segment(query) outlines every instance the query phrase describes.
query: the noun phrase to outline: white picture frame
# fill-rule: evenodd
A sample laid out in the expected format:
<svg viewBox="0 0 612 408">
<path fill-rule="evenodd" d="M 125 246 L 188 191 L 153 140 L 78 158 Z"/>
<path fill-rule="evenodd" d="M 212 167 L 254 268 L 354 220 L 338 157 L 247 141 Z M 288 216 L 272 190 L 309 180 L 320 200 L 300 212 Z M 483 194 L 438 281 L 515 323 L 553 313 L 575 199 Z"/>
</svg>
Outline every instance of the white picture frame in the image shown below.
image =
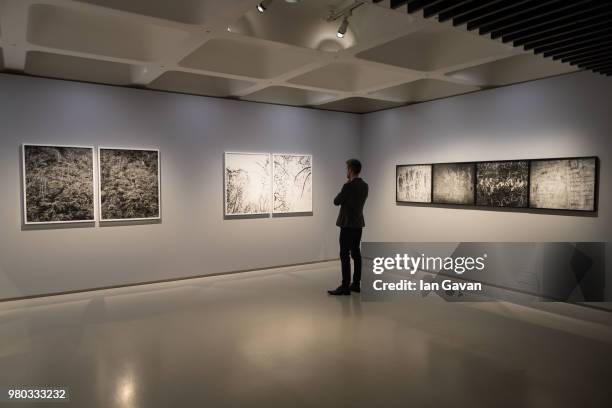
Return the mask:
<svg viewBox="0 0 612 408">
<path fill-rule="evenodd" d="M 228 217 L 255 216 L 259 216 L 270 215 L 272 208 L 272 182 L 271 169 L 272 165 L 271 160 L 271 153 L 226 151 L 224 152 L 223 173 L 223 200 L 224 216 Z M 230 194 L 228 188 L 228 165 L 235 166 L 235 161 L 240 157 L 245 158 L 255 156 L 263 160 L 267 160 L 268 169 L 263 172 L 265 174 L 258 174 L 260 184 L 267 178 L 267 186 L 263 186 L 261 191 L 257 191 L 256 185 L 257 181 L 253 181 L 254 192 L 249 195 L 253 196 L 260 195 L 259 199 L 266 198 L 267 200 L 264 204 L 265 210 L 261 208 L 261 203 L 258 210 L 251 209 L 238 211 L 228 208 L 229 203 L 228 196 Z M 249 163 L 247 167 L 253 167 L 256 163 Z M 252 208 L 254 204 L 252 202 L 247 205 Z M 249 169 L 244 170 L 249 172 Z"/>
<path fill-rule="evenodd" d="M 272 160 L 272 214 L 304 214 L 313 213 L 313 188 L 314 184 L 313 179 L 314 175 L 313 170 L 314 165 L 313 160 L 313 154 L 288 153 L 273 153 L 271 158 Z M 276 205 L 277 193 L 277 179 L 276 175 L 278 171 L 276 168 L 277 166 L 276 156 L 284 157 L 307 158 L 310 164 L 310 168 L 308 170 L 307 178 L 303 183 L 308 183 L 309 187 L 307 190 L 307 197 L 302 204 L 297 204 L 297 208 L 294 200 L 289 200 L 293 202 L 288 204 L 290 208 L 288 210 L 284 204 L 285 209 L 277 210 L 278 205 Z"/>
<path fill-rule="evenodd" d="M 95 155 L 95 146 L 66 144 L 52 144 L 30 143 L 21 143 L 21 157 L 23 208 L 23 223 L 28 226 L 39 225 L 68 224 L 75 224 L 84 223 L 95 224 L 97 217 L 95 205 L 96 201 L 96 184 Z M 81 149 L 87 149 L 91 151 L 91 161 L 92 165 L 91 170 L 91 182 L 92 204 L 92 209 L 93 211 L 91 219 L 73 220 L 45 221 L 28 221 L 28 214 L 27 180 L 26 149 L 28 147 L 70 148 Z"/>
<path fill-rule="evenodd" d="M 161 177 L 161 153 L 159 148 L 126 147 L 106 146 L 98 146 L 97 150 L 98 170 L 98 201 L 99 221 L 105 223 L 139 221 L 152 221 L 161 220 L 162 216 L 162 200 Z M 158 212 L 157 216 L 149 217 L 111 218 L 104 218 L 104 211 L 102 199 L 103 194 L 102 175 L 103 171 L 102 167 L 101 158 L 103 150 L 133 151 L 140 152 L 155 152 L 157 156 L 157 204 Z"/>
</svg>

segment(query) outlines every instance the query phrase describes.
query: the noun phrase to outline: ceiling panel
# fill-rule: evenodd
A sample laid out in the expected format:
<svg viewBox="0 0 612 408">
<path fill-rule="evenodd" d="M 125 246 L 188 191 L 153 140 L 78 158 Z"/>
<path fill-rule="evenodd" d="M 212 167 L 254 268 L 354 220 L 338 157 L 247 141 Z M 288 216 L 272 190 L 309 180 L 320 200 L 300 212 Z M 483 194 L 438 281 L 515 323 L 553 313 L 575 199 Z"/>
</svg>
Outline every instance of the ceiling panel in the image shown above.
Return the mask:
<svg viewBox="0 0 612 408">
<path fill-rule="evenodd" d="M 170 1 L 166 0 L 76 0 L 76 1 L 89 4 L 96 5 L 157 18 L 170 20 L 188 24 L 204 24 L 220 14 L 224 10 L 223 3 L 218 0 L 174 0 Z"/>
<path fill-rule="evenodd" d="M 96 54 L 113 57 L 144 61 L 155 61 L 163 58 L 166 50 L 186 40 L 190 34 L 184 31 L 155 25 L 136 22 L 128 18 L 97 13 L 87 10 L 43 4 L 36 4 L 30 7 L 27 37 L 28 41 L 37 45 L 89 54 Z"/>
<path fill-rule="evenodd" d="M 320 88 L 326 88 L 340 91 L 351 92 L 367 91 L 370 88 L 386 84 L 386 83 L 399 81 L 410 76 L 408 74 L 387 69 L 383 67 L 346 62 L 337 62 L 325 66 L 294 78 L 288 81 L 292 83 Z"/>
<path fill-rule="evenodd" d="M 351 97 L 349 98 L 343 99 L 324 104 L 318 105 L 318 107 L 322 109 L 346 112 L 355 113 L 362 113 L 371 112 L 400 106 L 404 105 L 401 103 L 381 100 L 362 97 Z"/>
<path fill-rule="evenodd" d="M 184 67 L 209 71 L 221 72 L 255 78 L 271 78 L 301 67 L 311 61 L 311 56 L 307 53 L 300 50 L 277 44 L 272 43 L 248 41 L 231 39 L 212 39 L 181 61 L 180 65 Z"/>
<path fill-rule="evenodd" d="M 255 84 L 254 82 L 233 79 L 199 74 L 195 74 L 176 71 L 167 71 L 149 85 L 149 88 L 154 89 L 209 96 L 222 97 L 229 97 Z"/>
<path fill-rule="evenodd" d="M 446 68 L 470 62 L 476 60 L 508 56 L 512 49 L 500 43 L 475 36 L 469 33 L 458 32 L 452 28 L 440 26 L 441 27 L 429 27 L 357 54 L 358 58 L 374 61 L 420 71 L 432 71 L 442 68 Z"/>
<path fill-rule="evenodd" d="M 558 64 L 553 61 L 528 54 L 524 54 L 499 60 L 469 68 L 449 73 L 448 76 L 457 79 L 476 85 L 484 87 L 491 87 L 507 85 L 550 76 L 576 71 L 577 67 L 572 66 L 568 64 Z"/>
<path fill-rule="evenodd" d="M 25 71 L 25 73 L 32 75 L 49 77 L 116 85 L 127 85 L 131 84 L 131 70 L 130 65 L 106 61 L 102 61 L 78 57 L 41 52 L 33 51 L 27 53 Z"/>
<path fill-rule="evenodd" d="M 296 88 L 281 86 L 271 86 L 263 89 L 243 97 L 242 99 L 251 101 L 264 102 L 278 104 L 284 104 L 296 106 L 310 106 L 323 103 L 327 100 L 334 99 L 336 95 L 329 93 L 320 92 Z"/>
<path fill-rule="evenodd" d="M 438 80 L 428 79 L 424 79 L 388 88 L 370 94 L 378 98 L 392 100 L 404 103 L 412 103 L 436 99 L 476 91 L 482 88 L 475 86 L 471 86 Z"/>
</svg>

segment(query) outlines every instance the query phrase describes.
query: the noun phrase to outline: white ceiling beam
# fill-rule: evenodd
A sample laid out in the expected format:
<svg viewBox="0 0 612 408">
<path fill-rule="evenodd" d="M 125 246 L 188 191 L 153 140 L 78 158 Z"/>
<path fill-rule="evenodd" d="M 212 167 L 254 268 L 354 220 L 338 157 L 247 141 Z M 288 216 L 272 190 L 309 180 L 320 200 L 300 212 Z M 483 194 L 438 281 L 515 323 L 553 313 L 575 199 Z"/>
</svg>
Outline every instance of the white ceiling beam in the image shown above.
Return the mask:
<svg viewBox="0 0 612 408">
<path fill-rule="evenodd" d="M 2 36 L 4 59 L 4 64 L 6 69 L 16 71 L 22 71 L 25 69 L 27 48 L 26 43 L 28 20 L 28 14 L 29 2 L 17 0 L 5 0 L 0 6 L 0 27 Z"/>
</svg>

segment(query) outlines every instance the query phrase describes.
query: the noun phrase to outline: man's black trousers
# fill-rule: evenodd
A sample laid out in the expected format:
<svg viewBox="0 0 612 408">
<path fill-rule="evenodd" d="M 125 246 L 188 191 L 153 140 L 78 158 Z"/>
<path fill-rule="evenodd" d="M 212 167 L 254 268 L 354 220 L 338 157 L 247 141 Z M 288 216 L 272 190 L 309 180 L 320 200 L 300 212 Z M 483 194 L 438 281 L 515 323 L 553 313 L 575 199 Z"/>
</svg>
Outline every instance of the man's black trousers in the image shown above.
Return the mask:
<svg viewBox="0 0 612 408">
<path fill-rule="evenodd" d="M 340 246 L 340 257 L 342 268 L 342 287 L 348 287 L 351 282 L 351 275 L 350 258 L 352 258 L 354 263 L 354 268 L 353 283 L 359 285 L 361 278 L 362 258 L 361 260 L 360 244 L 362 233 L 362 228 L 355 228 L 341 227 L 339 240 Z"/>
</svg>

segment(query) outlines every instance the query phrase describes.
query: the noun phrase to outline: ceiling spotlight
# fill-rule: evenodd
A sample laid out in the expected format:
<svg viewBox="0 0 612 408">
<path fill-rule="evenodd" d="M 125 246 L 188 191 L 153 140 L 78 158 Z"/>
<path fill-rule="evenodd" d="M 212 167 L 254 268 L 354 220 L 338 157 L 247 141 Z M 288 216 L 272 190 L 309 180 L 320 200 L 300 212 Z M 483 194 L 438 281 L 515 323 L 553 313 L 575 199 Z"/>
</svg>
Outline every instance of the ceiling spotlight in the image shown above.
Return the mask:
<svg viewBox="0 0 612 408">
<path fill-rule="evenodd" d="M 342 21 L 337 31 L 336 37 L 340 38 L 344 38 L 348 29 L 349 23 L 349 17 L 351 17 L 354 10 L 368 3 L 368 1 L 362 0 L 354 0 L 353 4 L 343 8 L 344 9 L 337 10 L 333 7 L 330 8 L 330 12 L 326 20 L 328 23 L 334 22 L 342 18 Z"/>
<path fill-rule="evenodd" d="M 349 23 L 348 18 L 348 16 L 345 16 L 342 21 L 342 22 L 339 27 L 337 33 L 337 37 L 339 38 L 343 38 L 345 35 L 347 31 Z"/>
<path fill-rule="evenodd" d="M 257 6 L 257 9 L 260 13 L 264 13 L 269 6 L 272 1 L 273 0 L 263 0 L 265 1 L 261 1 Z"/>
</svg>

